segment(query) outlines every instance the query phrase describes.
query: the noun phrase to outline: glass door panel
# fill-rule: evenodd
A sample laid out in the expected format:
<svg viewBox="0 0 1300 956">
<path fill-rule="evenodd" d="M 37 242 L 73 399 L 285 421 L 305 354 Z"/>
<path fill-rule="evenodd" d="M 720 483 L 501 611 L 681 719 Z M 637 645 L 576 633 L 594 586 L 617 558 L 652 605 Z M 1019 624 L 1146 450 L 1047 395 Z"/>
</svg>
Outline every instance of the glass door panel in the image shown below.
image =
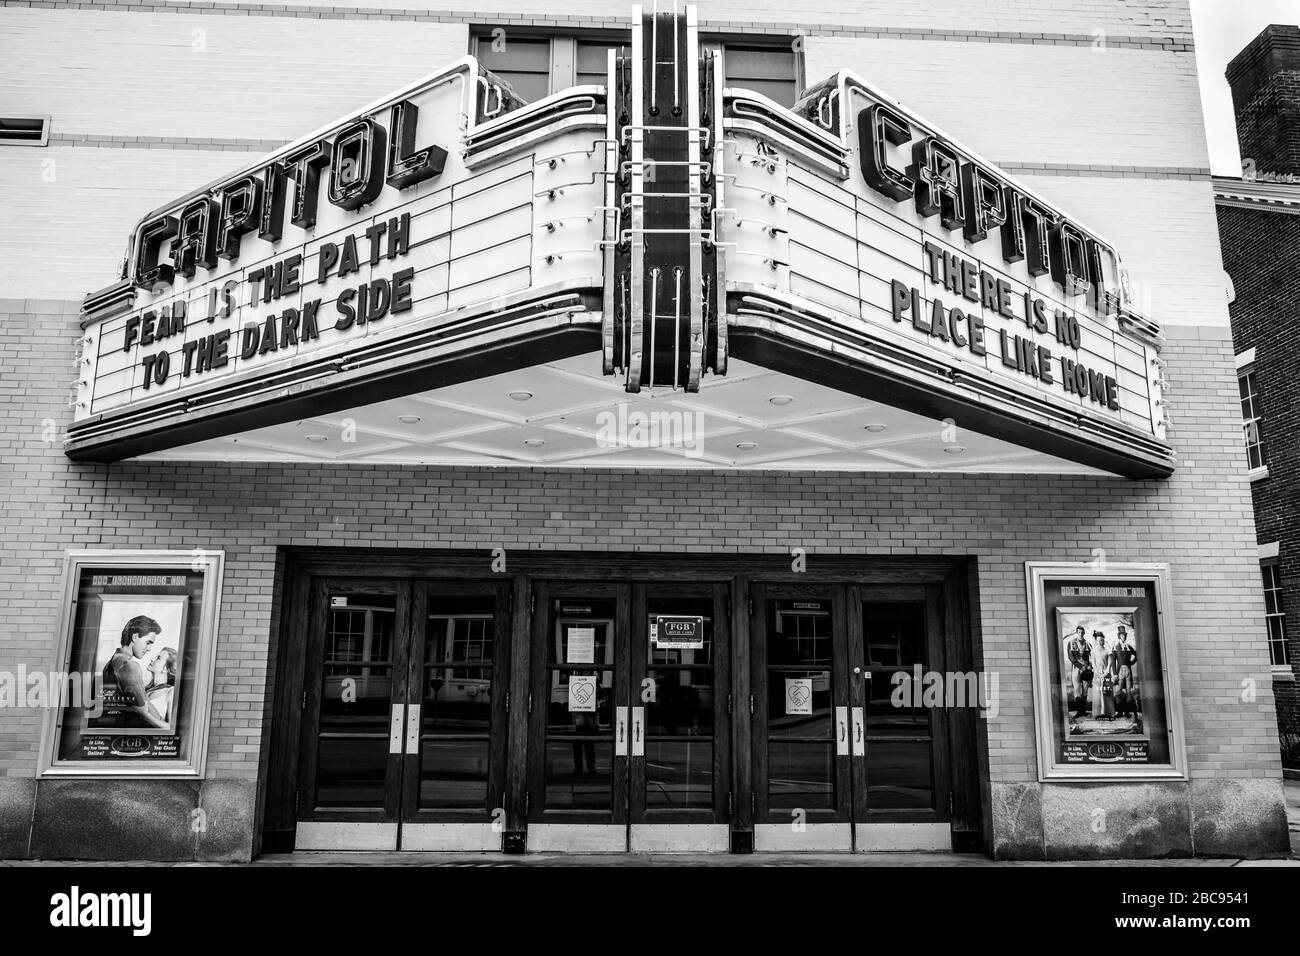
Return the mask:
<svg viewBox="0 0 1300 956">
<path fill-rule="evenodd" d="M 331 595 L 326 628 L 318 738 L 319 742 L 314 808 L 384 808 L 394 670 L 393 653 L 396 596 L 392 595 Z"/>
<path fill-rule="evenodd" d="M 299 769 L 296 846 L 300 849 L 396 849 L 399 831 L 402 737 L 404 727 L 409 637 L 410 585 L 400 582 L 318 578 L 311 587 Z"/>
<path fill-rule="evenodd" d="M 627 700 L 626 645 L 621 621 L 625 619 L 626 585 L 553 585 L 540 581 L 535 587 L 533 691 L 531 695 L 530 776 L 528 817 L 531 824 L 626 826 L 626 753 L 629 735 L 625 705 L 620 712 L 617 702 Z M 605 840 L 617 838 L 602 830 Z"/>
<path fill-rule="evenodd" d="M 495 690 L 506 682 L 506 661 L 500 652 L 508 643 L 508 584 L 465 582 L 362 581 L 339 578 L 314 581 L 306 670 L 297 836 L 300 849 L 500 849 L 494 811 L 504 800 L 505 701 Z"/>
<path fill-rule="evenodd" d="M 862 639 L 869 697 L 865 717 L 865 812 L 892 811 L 934 812 L 935 808 L 935 783 L 932 720 L 942 717 L 946 674 L 931 670 L 932 660 L 924 599 L 907 601 L 866 599 L 860 605 Z"/>
<path fill-rule="evenodd" d="M 751 666 L 754 688 L 755 808 L 757 849 L 847 849 L 851 840 L 850 727 L 845 661 L 847 650 L 840 588 L 812 588 L 760 584 L 753 587 L 754 606 Z"/>
<path fill-rule="evenodd" d="M 666 585 L 538 583 L 535 587 L 534 659 L 529 767 L 529 846 L 534 849 L 727 849 L 726 815 L 728 763 L 726 607 L 726 589 L 712 584 Z"/>
<path fill-rule="evenodd" d="M 631 686 L 634 695 L 633 706 L 641 709 L 645 739 L 643 755 L 632 758 L 632 823 L 715 823 L 724 819 L 727 776 L 726 749 L 715 730 L 726 727 L 727 645 L 725 636 L 726 592 L 719 585 L 639 585 L 634 596 L 634 619 L 641 622 L 633 641 Z M 638 722 L 633 718 L 634 743 Z"/>
<path fill-rule="evenodd" d="M 865 586 L 849 588 L 854 610 L 850 639 L 850 658 L 859 662 L 853 672 L 862 676 L 850 686 L 854 705 L 863 707 L 864 740 L 854 759 L 855 839 L 857 849 L 950 849 L 952 836 L 948 821 L 949 779 L 946 730 L 952 692 L 965 677 L 946 672 L 938 589 L 927 585 L 877 587 Z"/>
<path fill-rule="evenodd" d="M 503 806 L 505 715 L 503 692 L 508 643 L 508 585 L 447 582 L 432 582 L 421 585 L 416 597 L 416 617 L 421 623 L 419 646 L 413 650 L 411 715 L 418 729 L 407 747 L 407 821 L 413 823 L 489 823 L 496 808 Z"/>
</svg>

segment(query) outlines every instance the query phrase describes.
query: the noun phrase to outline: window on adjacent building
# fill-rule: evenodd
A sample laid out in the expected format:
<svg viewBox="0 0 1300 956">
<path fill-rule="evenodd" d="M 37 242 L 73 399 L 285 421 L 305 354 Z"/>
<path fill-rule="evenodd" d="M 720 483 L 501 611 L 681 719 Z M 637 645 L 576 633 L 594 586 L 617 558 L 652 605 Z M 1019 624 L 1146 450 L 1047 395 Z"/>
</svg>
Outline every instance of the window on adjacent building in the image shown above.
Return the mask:
<svg viewBox="0 0 1300 956">
<path fill-rule="evenodd" d="M 1261 570 L 1265 599 L 1270 659 L 1272 665 L 1288 665 L 1285 617 L 1278 562 L 1261 563 Z"/>
<path fill-rule="evenodd" d="M 760 93 L 786 107 L 794 106 L 800 88 L 797 59 L 792 43 L 759 45 L 727 42 L 714 43 L 706 41 L 705 45 L 722 53 L 724 84 Z"/>
<path fill-rule="evenodd" d="M 1254 369 L 1248 368 L 1239 370 L 1238 376 L 1244 435 L 1249 468 L 1253 470 L 1264 467 L 1265 463 L 1264 447 L 1260 424 L 1262 416 Z"/>
<path fill-rule="evenodd" d="M 630 33 L 602 33 L 554 35 L 530 34 L 516 37 L 512 32 L 486 30 L 473 35 L 471 50 L 484 67 L 507 81 L 520 96 L 530 102 L 572 86 L 604 83 L 606 79 L 607 51 L 630 44 Z M 793 106 L 799 90 L 798 60 L 792 42 L 781 40 L 770 44 L 752 40 L 741 42 L 706 38 L 703 45 L 721 54 L 725 84 L 759 92 L 786 106 Z"/>
</svg>

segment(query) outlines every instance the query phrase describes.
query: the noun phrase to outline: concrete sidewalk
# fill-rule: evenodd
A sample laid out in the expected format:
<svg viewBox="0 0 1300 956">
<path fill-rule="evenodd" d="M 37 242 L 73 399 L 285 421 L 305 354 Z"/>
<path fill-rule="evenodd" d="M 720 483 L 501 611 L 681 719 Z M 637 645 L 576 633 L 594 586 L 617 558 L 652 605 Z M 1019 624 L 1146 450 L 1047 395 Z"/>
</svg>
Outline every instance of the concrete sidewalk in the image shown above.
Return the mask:
<svg viewBox="0 0 1300 956">
<path fill-rule="evenodd" d="M 742 867 L 1026 867 L 1300 867 L 1300 780 L 1286 780 L 1284 784 L 1292 850 L 1290 859 L 1245 860 L 1226 858 L 1052 861 L 996 861 L 980 855 L 935 853 L 760 853 L 749 855 L 713 854 L 655 854 L 633 853 L 601 854 L 536 854 L 389 852 L 305 852 L 263 855 L 249 864 L 168 863 L 158 864 L 145 861 L 0 861 L 0 867 L 54 866 L 58 867 L 143 866 L 205 867 L 210 866 L 294 867 L 335 866 L 492 867 L 671 866 Z"/>
<path fill-rule="evenodd" d="M 1286 809 L 1291 839 L 1292 855 L 1300 858 L 1300 778 L 1291 777 L 1284 779 L 1284 786 Z"/>
<path fill-rule="evenodd" d="M 49 867 L 159 866 L 174 867 L 341 867 L 374 866 L 477 868 L 492 867 L 572 867 L 595 866 L 634 867 L 688 866 L 725 868 L 746 867 L 1136 867 L 1145 868 L 1178 867 L 1218 868 L 1237 867 L 1300 867 L 1300 859 L 1239 860 L 1226 858 L 1069 861 L 995 861 L 979 855 L 934 853 L 758 853 L 750 855 L 712 854 L 656 854 L 634 853 L 585 854 L 536 853 L 532 854 L 398 852 L 303 852 L 264 855 L 249 864 L 174 863 L 75 861 L 0 861 L 0 868 Z"/>
</svg>

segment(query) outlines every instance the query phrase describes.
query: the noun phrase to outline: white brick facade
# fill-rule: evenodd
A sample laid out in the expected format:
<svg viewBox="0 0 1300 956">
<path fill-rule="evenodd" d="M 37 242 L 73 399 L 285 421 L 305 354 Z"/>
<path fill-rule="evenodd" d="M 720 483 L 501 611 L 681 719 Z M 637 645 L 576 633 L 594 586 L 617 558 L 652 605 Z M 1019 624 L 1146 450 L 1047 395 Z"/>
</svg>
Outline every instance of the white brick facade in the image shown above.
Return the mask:
<svg viewBox="0 0 1300 956">
<path fill-rule="evenodd" d="M 81 296 L 113 281 L 130 229 L 143 213 L 468 52 L 470 25 L 621 26 L 627 13 L 600 2 L 501 0 L 487 13 L 387 0 L 351 0 L 344 6 L 283 0 L 277 4 L 89 3 L 72 10 L 35 2 L 0 4 L 0 114 L 51 114 L 53 141 L 47 149 L 0 147 L 0 395 L 4 419 L 0 599 L 42 635 L 56 629 L 63 552 L 77 548 L 221 548 L 227 555 L 208 776 L 253 786 L 265 737 L 277 548 L 291 546 L 568 549 L 785 553 L 796 544 L 816 554 L 963 554 L 977 559 L 982 667 L 999 672 L 1004 703 L 987 727 L 996 852 L 1035 855 L 1012 845 L 1071 828 L 1067 809 L 1042 797 L 1037 826 L 1006 816 L 1004 801 L 1037 783 L 1024 562 L 1087 560 L 1101 547 L 1112 561 L 1170 562 L 1179 630 L 1190 783 L 1164 789 L 1187 810 L 1194 835 L 1230 783 L 1269 813 L 1280 799 L 1279 763 L 1251 514 L 1189 17 L 1186 2 L 974 0 L 821 2 L 800 9 L 809 82 L 847 66 L 1017 176 L 1116 244 L 1137 286 L 1139 304 L 1166 326 L 1178 472 L 1166 482 L 1010 476 L 672 473 L 194 464 L 72 465 L 42 431 L 49 420 L 63 436 Z M 35 772 L 41 714 L 9 713 L 0 725 L 0 799 L 18 800 Z M 764 21 L 789 16 L 789 4 L 704 0 L 699 11 L 704 30 L 794 32 Z M 48 646 L 0 637 L 0 661 L 50 667 Z M 1258 699 L 1243 703 L 1242 681 L 1258 680 Z M 936 490 L 969 506 L 936 507 Z M 273 485 L 275 509 L 257 496 Z"/>
</svg>

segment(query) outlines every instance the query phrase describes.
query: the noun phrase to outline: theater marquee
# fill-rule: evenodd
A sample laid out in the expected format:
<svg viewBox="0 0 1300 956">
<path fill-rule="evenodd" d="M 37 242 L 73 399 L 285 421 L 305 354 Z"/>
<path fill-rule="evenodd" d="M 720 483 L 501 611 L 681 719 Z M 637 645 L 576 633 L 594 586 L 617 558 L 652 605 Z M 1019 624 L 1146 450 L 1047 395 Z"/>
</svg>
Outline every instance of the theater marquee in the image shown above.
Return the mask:
<svg viewBox="0 0 1300 956">
<path fill-rule="evenodd" d="M 724 87 L 719 60 L 699 45 L 694 14 L 646 16 L 636 7 L 630 48 L 610 55 L 605 84 L 573 88 L 528 105 L 469 57 L 140 219 L 119 281 L 86 298 L 75 417 L 66 448 L 73 459 L 118 460 L 583 356 L 631 396 L 665 388 L 689 396 L 739 362 L 1118 475 L 1160 478 L 1174 468 L 1164 424 L 1156 324 L 1133 313 L 1118 252 L 1103 237 L 851 73 L 844 71 L 809 89 L 792 111 L 749 91 Z"/>
</svg>

